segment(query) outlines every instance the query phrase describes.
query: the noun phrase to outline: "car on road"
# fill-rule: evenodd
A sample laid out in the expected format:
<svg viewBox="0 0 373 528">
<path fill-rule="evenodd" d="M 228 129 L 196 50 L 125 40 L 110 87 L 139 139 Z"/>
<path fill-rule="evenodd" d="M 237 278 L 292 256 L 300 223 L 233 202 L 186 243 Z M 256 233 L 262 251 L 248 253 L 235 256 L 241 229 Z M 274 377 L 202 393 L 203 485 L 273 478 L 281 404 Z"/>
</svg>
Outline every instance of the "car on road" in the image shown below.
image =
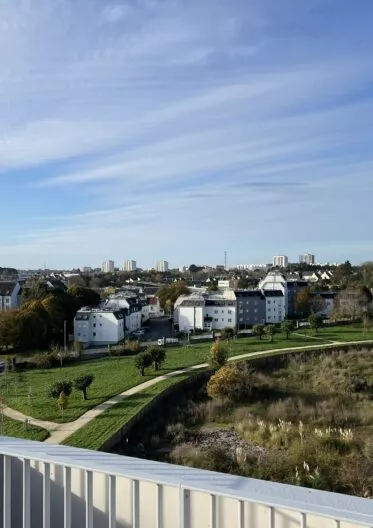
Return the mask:
<svg viewBox="0 0 373 528">
<path fill-rule="evenodd" d="M 133 330 L 132 335 L 137 336 L 143 336 L 145 333 L 145 331 L 141 329 L 139 329 L 134 331 Z"/>
</svg>

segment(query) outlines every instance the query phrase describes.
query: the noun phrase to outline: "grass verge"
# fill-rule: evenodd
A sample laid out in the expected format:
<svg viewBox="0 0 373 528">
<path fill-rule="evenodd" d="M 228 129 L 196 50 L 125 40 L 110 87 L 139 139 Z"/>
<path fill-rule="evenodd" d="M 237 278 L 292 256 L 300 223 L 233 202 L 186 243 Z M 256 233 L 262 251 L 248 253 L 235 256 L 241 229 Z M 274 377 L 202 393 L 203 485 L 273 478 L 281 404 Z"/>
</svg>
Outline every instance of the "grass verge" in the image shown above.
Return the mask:
<svg viewBox="0 0 373 528">
<path fill-rule="evenodd" d="M 120 403 L 109 409 L 94 419 L 85 426 L 66 439 L 62 444 L 83 448 L 97 450 L 118 431 L 155 398 L 168 388 L 182 382 L 196 373 L 185 373 L 173 377 L 158 383 L 157 384 L 134 395 L 129 396 Z"/>
<path fill-rule="evenodd" d="M 11 419 L 7 417 L 4 417 L 3 428 L 1 434 L 5 436 L 14 437 L 32 440 L 39 441 L 44 441 L 49 435 L 48 431 L 39 427 L 31 425 L 28 425 L 26 430 L 25 423 L 21 422 Z"/>
</svg>

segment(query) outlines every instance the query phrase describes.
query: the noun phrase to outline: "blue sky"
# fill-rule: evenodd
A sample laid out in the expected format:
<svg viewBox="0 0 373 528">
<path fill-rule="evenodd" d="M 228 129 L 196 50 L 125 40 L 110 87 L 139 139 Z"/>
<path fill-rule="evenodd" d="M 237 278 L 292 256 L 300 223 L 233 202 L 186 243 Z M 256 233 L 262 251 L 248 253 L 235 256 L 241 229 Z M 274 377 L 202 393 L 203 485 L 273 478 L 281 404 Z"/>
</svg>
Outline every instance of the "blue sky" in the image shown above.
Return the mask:
<svg viewBox="0 0 373 528">
<path fill-rule="evenodd" d="M 369 0 L 308 0 L 112 0 L 0 0 L 0 264 L 18 267 L 68 267 L 100 264 L 105 258 L 113 258 L 119 266 L 124 259 L 135 259 L 142 268 L 152 266 L 158 258 L 166 258 L 172 266 L 194 263 L 221 264 L 224 250 L 228 251 L 229 264 L 269 262 L 273 254 L 287 254 L 293 261 L 302 252 L 315 253 L 318 261 L 343 261 L 348 258 L 357 263 L 372 258 L 373 239 L 370 217 L 373 182 L 373 34 L 371 30 L 373 3 Z"/>
</svg>

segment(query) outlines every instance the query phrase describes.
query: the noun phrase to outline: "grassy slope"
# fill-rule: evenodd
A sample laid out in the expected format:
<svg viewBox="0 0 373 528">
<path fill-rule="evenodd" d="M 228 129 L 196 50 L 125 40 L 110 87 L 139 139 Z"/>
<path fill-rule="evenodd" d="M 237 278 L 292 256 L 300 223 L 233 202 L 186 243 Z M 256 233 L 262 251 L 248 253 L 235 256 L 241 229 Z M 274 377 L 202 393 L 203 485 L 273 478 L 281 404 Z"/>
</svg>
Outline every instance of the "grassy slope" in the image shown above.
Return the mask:
<svg viewBox="0 0 373 528">
<path fill-rule="evenodd" d="M 29 425 L 26 431 L 24 424 L 21 422 L 10 419 L 11 418 L 4 417 L 4 421 L 2 435 L 6 436 L 22 438 L 38 441 L 43 441 L 50 435 L 46 430 L 39 427 Z"/>
<path fill-rule="evenodd" d="M 145 377 L 139 376 L 134 367 L 133 356 L 118 358 L 110 357 L 102 359 L 87 361 L 65 367 L 46 370 L 34 370 L 25 373 L 22 380 L 16 375 L 2 376 L 0 383 L 0 389 L 5 398 L 7 405 L 35 417 L 56 422 L 66 422 L 74 420 L 89 409 L 117 394 L 126 390 L 146 380 L 171 371 L 205 362 L 210 343 L 203 343 L 181 347 L 169 348 L 167 352 L 167 360 L 162 370 L 156 373 L 149 368 Z M 254 338 L 242 338 L 231 343 L 231 356 L 258 351 L 269 350 L 276 348 L 299 347 L 327 343 L 331 340 L 358 340 L 373 338 L 373 330 L 365 335 L 357 328 L 336 327 L 331 329 L 323 329 L 319 331 L 317 340 L 303 331 L 305 336 L 293 335 L 288 341 L 278 334 L 272 343 Z M 94 373 L 95 379 L 89 393 L 89 399 L 84 401 L 80 393 L 74 391 L 69 399 L 69 405 L 62 418 L 56 402 L 48 397 L 48 389 L 53 382 L 59 379 L 73 379 L 80 374 L 89 372 Z M 28 401 L 28 394 L 31 386 L 32 395 L 31 406 Z"/>
<path fill-rule="evenodd" d="M 179 382 L 187 378 L 189 374 L 183 374 L 160 383 L 136 395 L 131 396 L 121 403 L 107 411 L 65 440 L 65 444 L 79 447 L 83 447 L 91 449 L 100 449 L 104 442 L 114 434 L 157 395 L 170 386 Z M 350 332 L 345 328 L 343 340 L 350 341 L 361 340 L 361 329 L 354 329 Z M 280 342 L 276 342 L 272 348 L 285 348 L 289 346 L 289 341 L 283 340 Z M 255 351 L 269 349 L 269 343 L 255 343 Z M 322 345 L 324 341 L 320 340 L 310 339 L 312 345 L 318 344 Z M 329 334 L 334 341 L 334 336 L 339 336 L 338 329 L 334 329 L 333 334 Z M 242 343 L 236 343 L 237 347 L 232 350 L 233 354 L 238 356 L 238 346 Z M 298 346 L 300 346 L 306 344 L 303 338 L 299 337 Z M 319 337 L 325 337 L 326 331 L 320 331 Z M 361 369 L 356 369 L 355 374 L 361 374 Z M 292 340 L 293 344 L 296 336 L 293 336 Z"/>
<path fill-rule="evenodd" d="M 188 378 L 191 374 L 181 374 L 161 382 L 137 394 L 130 396 L 119 404 L 109 409 L 104 413 L 90 422 L 84 427 L 69 437 L 63 443 L 67 445 L 97 450 L 115 433 L 158 395 L 169 387 Z"/>
</svg>

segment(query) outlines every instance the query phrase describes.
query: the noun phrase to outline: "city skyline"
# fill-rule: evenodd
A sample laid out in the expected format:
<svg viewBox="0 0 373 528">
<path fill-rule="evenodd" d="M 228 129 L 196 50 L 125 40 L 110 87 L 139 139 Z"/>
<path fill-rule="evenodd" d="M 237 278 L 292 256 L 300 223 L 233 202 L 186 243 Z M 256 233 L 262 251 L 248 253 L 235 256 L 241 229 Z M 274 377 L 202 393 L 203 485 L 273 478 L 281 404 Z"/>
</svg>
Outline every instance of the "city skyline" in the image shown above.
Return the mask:
<svg viewBox="0 0 373 528">
<path fill-rule="evenodd" d="M 373 116 L 372 67 L 373 36 L 370 25 L 373 3 L 362 0 L 357 8 L 351 1 L 313 0 L 311 4 L 293 0 L 231 0 L 182 1 L 178 0 L 101 0 L 61 1 L 2 0 L 0 7 L 0 49 L 1 82 L 0 193 L 2 197 L 0 251 L 2 265 L 24 269 L 42 267 L 45 262 L 52 268 L 71 268 L 78 263 L 101 263 L 107 256 L 120 263 L 124 246 L 144 265 L 154 266 L 150 255 L 168 255 L 175 266 L 194 260 L 213 264 L 224 263 L 220 246 L 229 246 L 229 264 L 248 261 L 270 262 L 272 255 L 299 255 L 309 247 L 319 260 L 360 263 L 370 259 L 373 243 L 368 216 L 373 188 L 371 173 L 371 124 Z"/>
</svg>

